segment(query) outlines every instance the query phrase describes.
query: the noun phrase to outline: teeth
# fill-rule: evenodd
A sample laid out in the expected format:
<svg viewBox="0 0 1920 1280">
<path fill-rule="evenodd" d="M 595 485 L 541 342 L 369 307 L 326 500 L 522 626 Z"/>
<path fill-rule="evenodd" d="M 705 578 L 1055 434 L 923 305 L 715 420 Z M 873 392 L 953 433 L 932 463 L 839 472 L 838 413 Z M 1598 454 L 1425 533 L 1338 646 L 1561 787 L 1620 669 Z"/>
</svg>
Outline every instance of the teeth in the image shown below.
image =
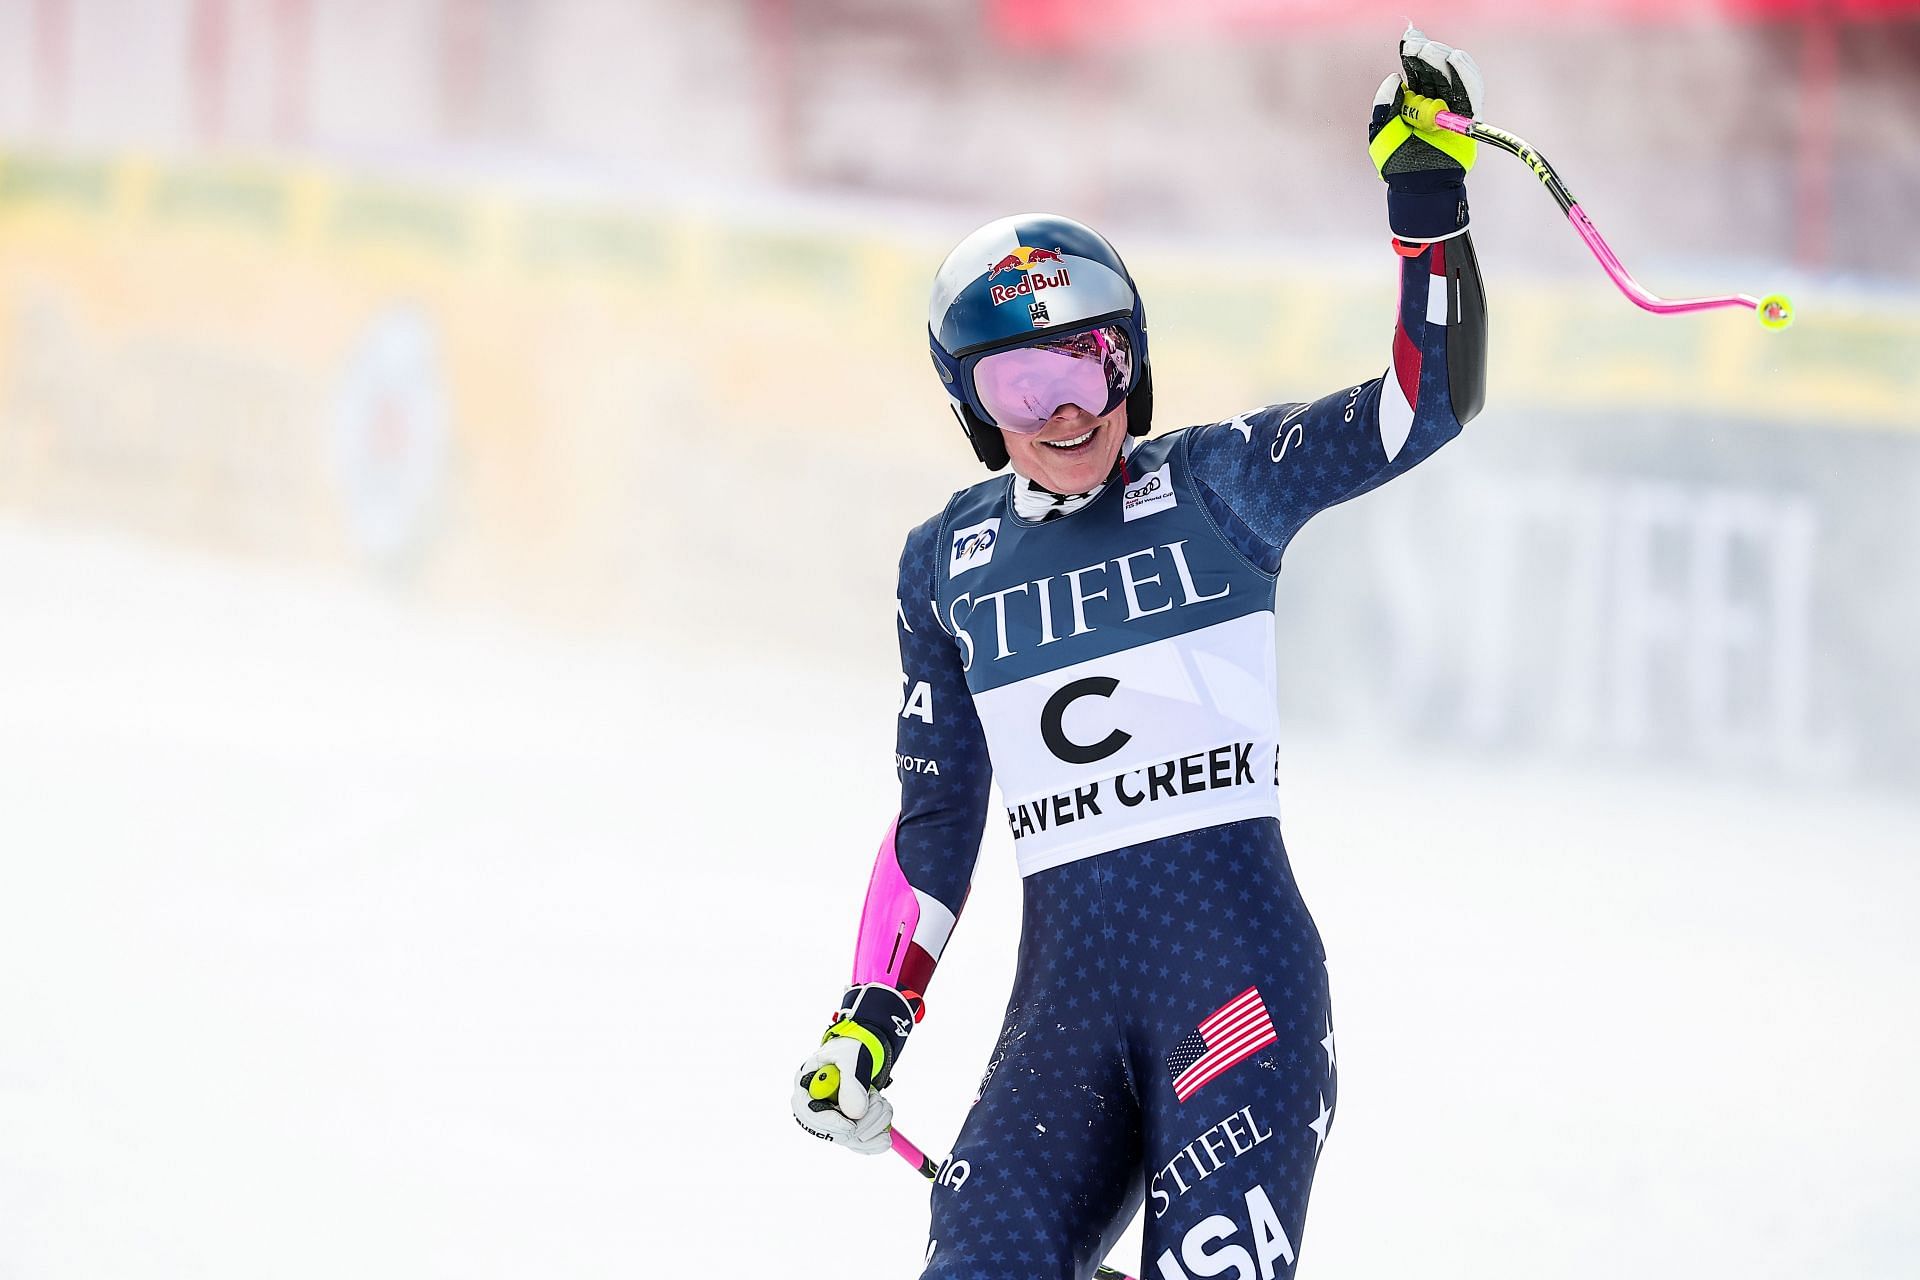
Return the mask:
<svg viewBox="0 0 1920 1280">
<path fill-rule="evenodd" d="M 1064 440 L 1039 442 L 1056 448 L 1067 449 L 1077 447 L 1085 443 L 1094 435 L 1097 428 L 1090 430 L 1082 435 L 1074 438 Z"/>
</svg>

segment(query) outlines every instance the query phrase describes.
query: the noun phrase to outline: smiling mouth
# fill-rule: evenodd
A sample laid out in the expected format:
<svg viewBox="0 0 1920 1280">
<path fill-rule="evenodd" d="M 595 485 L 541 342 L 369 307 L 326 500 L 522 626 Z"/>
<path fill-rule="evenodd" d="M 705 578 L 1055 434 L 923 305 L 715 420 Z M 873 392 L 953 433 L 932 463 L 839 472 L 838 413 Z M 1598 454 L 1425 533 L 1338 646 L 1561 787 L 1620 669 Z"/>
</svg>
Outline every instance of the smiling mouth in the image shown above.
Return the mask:
<svg viewBox="0 0 1920 1280">
<path fill-rule="evenodd" d="M 1060 451 L 1072 451 L 1086 446 L 1098 431 L 1098 425 L 1080 436 L 1059 440 L 1047 440 L 1038 442 Z"/>
</svg>

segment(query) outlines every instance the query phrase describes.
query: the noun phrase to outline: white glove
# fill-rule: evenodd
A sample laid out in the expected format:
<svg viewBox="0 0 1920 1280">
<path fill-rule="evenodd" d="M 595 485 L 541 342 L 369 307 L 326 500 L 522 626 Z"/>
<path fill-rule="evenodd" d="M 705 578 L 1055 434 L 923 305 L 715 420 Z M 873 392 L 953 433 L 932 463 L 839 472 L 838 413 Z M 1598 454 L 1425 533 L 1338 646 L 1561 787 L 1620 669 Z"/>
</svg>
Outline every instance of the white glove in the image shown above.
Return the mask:
<svg viewBox="0 0 1920 1280">
<path fill-rule="evenodd" d="M 792 1109 L 798 1124 L 810 1134 L 867 1155 L 889 1151 L 891 1144 L 892 1105 L 878 1089 L 862 1089 L 856 1077 L 861 1045 L 852 1039 L 836 1037 L 821 1046 L 802 1063 L 792 1095 Z M 837 1075 L 837 1088 L 824 1097 L 814 1097 L 814 1089 L 826 1092 L 826 1083 L 815 1083 L 824 1067 L 832 1067 Z"/>
<path fill-rule="evenodd" d="M 1458 114 L 1473 116 L 1480 114 L 1485 108 L 1484 78 L 1474 59 L 1466 51 L 1429 39 L 1409 22 L 1400 42 L 1401 72 L 1383 81 L 1375 104 L 1390 102 L 1396 85 L 1404 83 L 1412 92 L 1445 100 L 1450 110 Z"/>
<path fill-rule="evenodd" d="M 894 988 L 883 983 L 860 983 L 848 989 L 819 1047 L 802 1064 L 792 1097 L 795 1119 L 811 1134 L 869 1155 L 890 1149 L 891 1104 L 879 1092 L 892 1080 L 892 1069 L 914 1025 L 919 1005 Z"/>
</svg>

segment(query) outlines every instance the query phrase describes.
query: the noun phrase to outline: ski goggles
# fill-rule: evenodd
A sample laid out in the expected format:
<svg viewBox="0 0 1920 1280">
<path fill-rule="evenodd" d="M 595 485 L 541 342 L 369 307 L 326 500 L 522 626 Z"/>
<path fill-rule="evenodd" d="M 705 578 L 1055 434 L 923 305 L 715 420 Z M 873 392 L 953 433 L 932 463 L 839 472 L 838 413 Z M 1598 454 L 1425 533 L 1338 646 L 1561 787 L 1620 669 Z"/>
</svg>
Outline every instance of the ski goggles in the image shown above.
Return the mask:
<svg viewBox="0 0 1920 1280">
<path fill-rule="evenodd" d="M 1134 386 L 1134 346 L 1129 325 L 1115 322 L 1075 333 L 1047 337 L 1020 347 L 968 357 L 961 369 L 975 409 L 1001 429 L 1024 435 L 1038 433 L 1061 407 L 1073 405 L 1097 417 L 1114 411 Z"/>
</svg>

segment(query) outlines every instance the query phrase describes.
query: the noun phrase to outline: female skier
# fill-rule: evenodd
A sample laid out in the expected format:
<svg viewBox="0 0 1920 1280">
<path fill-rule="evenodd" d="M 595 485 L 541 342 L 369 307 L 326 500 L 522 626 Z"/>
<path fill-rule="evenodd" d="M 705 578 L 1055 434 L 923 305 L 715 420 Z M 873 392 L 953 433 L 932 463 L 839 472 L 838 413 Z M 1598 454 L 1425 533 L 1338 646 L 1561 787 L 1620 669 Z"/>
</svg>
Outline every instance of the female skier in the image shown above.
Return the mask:
<svg viewBox="0 0 1920 1280">
<path fill-rule="evenodd" d="M 1063 216 L 1003 217 L 966 237 L 938 270 L 928 315 L 933 358 L 968 438 L 985 466 L 1014 472 L 964 489 L 907 537 L 899 568 L 897 623 L 906 689 L 897 731 L 901 808 L 879 851 L 859 928 L 851 989 L 795 1081 L 793 1113 L 810 1133 L 866 1153 L 887 1150 L 892 1110 L 884 1094 L 968 891 L 993 777 L 997 776 L 1025 890 L 1015 987 L 976 1102 L 934 1190 L 926 1279 L 1087 1278 L 1144 1200 L 1144 1274 L 1170 1280 L 1231 1274 L 1242 1280 L 1293 1275 L 1314 1168 L 1336 1104 L 1335 1048 L 1321 938 L 1297 892 L 1282 841 L 1276 797 L 1275 581 L 1287 543 L 1312 515 L 1402 474 L 1456 435 L 1483 403 L 1485 313 L 1463 188 L 1475 144 L 1460 135 L 1412 130 L 1397 110 L 1410 91 L 1471 115 L 1482 103 L 1482 78 L 1470 57 L 1408 29 L 1372 109 L 1370 153 L 1384 181 L 1401 286 L 1387 374 L 1307 403 L 1282 404 L 1149 438 L 1152 392 L 1145 313 L 1126 267 L 1104 237 Z M 814 1099 L 808 1085 L 826 1064 L 839 1069 L 838 1095 Z"/>
</svg>

